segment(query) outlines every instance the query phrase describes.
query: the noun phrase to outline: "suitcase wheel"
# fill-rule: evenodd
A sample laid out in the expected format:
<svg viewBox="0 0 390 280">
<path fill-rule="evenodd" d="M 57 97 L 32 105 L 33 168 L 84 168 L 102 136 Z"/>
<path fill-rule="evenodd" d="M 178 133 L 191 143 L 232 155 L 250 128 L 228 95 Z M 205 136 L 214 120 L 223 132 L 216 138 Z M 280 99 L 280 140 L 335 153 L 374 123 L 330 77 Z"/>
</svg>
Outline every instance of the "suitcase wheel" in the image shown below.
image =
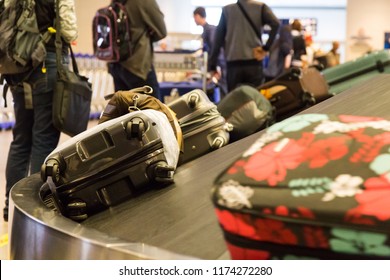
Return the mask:
<svg viewBox="0 0 390 280">
<path fill-rule="evenodd" d="M 68 217 L 76 221 L 82 221 L 88 218 L 88 216 L 85 212 L 87 206 L 85 202 L 76 200 L 67 204 L 67 207 Z"/>
<path fill-rule="evenodd" d="M 197 104 L 199 101 L 199 95 L 197 94 L 191 94 L 188 99 L 188 104 L 190 108 L 195 108 Z"/>
<path fill-rule="evenodd" d="M 173 181 L 173 175 L 174 167 L 170 166 L 165 162 L 164 161 L 160 161 L 156 163 L 149 166 L 148 171 L 149 178 L 153 178 L 157 182 L 168 183 L 172 183 Z"/>
<path fill-rule="evenodd" d="M 316 100 L 315 99 L 310 93 L 306 92 L 305 92 L 303 96 L 304 102 L 310 106 L 312 106 L 316 104 Z"/>
<path fill-rule="evenodd" d="M 136 138 L 141 141 L 142 140 L 142 136 L 146 130 L 144 121 L 140 118 L 133 118 L 126 124 L 126 128 L 127 138 L 129 139 Z"/>
<path fill-rule="evenodd" d="M 46 163 L 47 164 L 43 164 L 41 168 L 41 177 L 42 181 L 46 181 L 47 177 L 51 176 L 53 181 L 55 184 L 59 183 L 60 179 L 60 170 L 58 161 L 53 159 L 49 159 Z"/>
<path fill-rule="evenodd" d="M 216 137 L 213 142 L 211 147 L 213 148 L 211 149 L 218 149 L 222 147 L 224 145 L 225 141 L 222 137 Z"/>
</svg>

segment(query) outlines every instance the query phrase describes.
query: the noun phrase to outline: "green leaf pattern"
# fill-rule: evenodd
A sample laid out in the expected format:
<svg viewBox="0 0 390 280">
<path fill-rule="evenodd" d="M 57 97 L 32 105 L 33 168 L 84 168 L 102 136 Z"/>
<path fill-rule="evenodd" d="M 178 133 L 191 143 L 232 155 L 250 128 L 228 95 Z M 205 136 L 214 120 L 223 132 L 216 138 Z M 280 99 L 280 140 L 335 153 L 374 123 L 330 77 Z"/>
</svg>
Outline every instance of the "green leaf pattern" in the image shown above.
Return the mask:
<svg viewBox="0 0 390 280">
<path fill-rule="evenodd" d="M 376 174 L 381 175 L 390 172 L 390 167 L 388 163 L 389 161 L 390 163 L 390 154 L 382 154 L 378 156 L 371 162 L 370 167 L 370 169 L 374 171 Z"/>
<path fill-rule="evenodd" d="M 385 234 L 369 232 L 349 230 L 349 229 L 334 228 L 330 231 L 334 238 L 330 238 L 330 246 L 332 251 L 345 253 L 358 254 L 372 255 L 383 256 L 390 256 L 390 247 L 385 245 L 384 245 L 388 237 Z"/>
<path fill-rule="evenodd" d="M 286 133 L 287 132 L 299 131 L 313 123 L 321 121 L 328 120 L 329 118 L 327 115 L 323 114 L 307 114 L 303 115 L 300 115 L 291 117 L 287 119 L 273 125 L 269 128 L 266 130 L 272 132 L 281 131 Z"/>
<path fill-rule="evenodd" d="M 332 182 L 333 181 L 329 178 L 325 177 L 321 178 L 304 178 L 294 179 L 290 181 L 288 186 L 292 189 L 292 195 L 295 197 L 300 197 L 318 193 L 323 193 L 329 190 L 329 186 Z"/>
</svg>

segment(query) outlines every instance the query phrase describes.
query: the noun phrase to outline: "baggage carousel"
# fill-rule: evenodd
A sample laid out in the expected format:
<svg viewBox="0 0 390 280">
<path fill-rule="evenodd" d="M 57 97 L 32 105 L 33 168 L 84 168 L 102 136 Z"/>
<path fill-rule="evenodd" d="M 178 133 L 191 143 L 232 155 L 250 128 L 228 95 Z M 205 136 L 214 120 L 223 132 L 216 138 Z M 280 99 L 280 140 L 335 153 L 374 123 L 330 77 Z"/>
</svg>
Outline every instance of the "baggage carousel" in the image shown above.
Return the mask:
<svg viewBox="0 0 390 280">
<path fill-rule="evenodd" d="M 10 259 L 105 259 L 230 259 L 211 201 L 211 191 L 215 178 L 223 171 L 263 133 L 259 132 L 235 142 L 179 167 L 175 174 L 175 183 L 164 188 L 150 191 L 91 217 L 79 224 L 62 216 L 44 205 L 39 196 L 39 190 L 42 183 L 38 173 L 20 181 L 11 189 L 9 228 Z M 350 114 L 385 117 L 390 118 L 390 75 L 382 74 L 375 78 L 320 103 L 300 113 Z"/>
</svg>

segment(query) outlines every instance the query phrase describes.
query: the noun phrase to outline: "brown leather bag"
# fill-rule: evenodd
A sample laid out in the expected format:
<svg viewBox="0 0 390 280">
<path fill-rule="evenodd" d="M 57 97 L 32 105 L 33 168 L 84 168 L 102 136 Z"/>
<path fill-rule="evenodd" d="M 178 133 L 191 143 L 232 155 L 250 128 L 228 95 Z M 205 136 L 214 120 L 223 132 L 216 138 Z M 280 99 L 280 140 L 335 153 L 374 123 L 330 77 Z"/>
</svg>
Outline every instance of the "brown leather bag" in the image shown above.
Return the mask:
<svg viewBox="0 0 390 280">
<path fill-rule="evenodd" d="M 109 101 L 104 110 L 98 122 L 101 123 L 137 110 L 153 109 L 164 113 L 167 117 L 172 127 L 179 145 L 181 151 L 183 151 L 183 139 L 182 132 L 175 113 L 165 104 L 156 98 L 150 95 L 153 91 L 152 87 L 146 86 L 138 88 L 126 91 L 118 91 L 113 94 L 107 95 L 106 94 L 105 99 Z"/>
</svg>

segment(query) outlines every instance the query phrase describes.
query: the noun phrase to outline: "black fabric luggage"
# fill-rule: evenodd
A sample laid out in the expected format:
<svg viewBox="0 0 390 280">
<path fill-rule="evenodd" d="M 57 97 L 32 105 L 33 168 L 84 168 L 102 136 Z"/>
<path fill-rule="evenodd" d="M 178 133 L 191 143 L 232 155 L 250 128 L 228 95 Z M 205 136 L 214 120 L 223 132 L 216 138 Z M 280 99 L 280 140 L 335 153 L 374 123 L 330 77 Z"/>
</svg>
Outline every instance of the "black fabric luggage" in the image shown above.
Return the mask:
<svg viewBox="0 0 390 280">
<path fill-rule="evenodd" d="M 212 197 L 218 219 L 232 259 L 390 259 L 390 132 L 390 121 L 377 117 L 342 115 L 312 114 L 300 114 L 287 119 L 270 127 L 216 179 Z"/>
<path fill-rule="evenodd" d="M 282 120 L 299 112 L 306 108 L 322 101 L 332 96 L 329 92 L 329 86 L 317 66 L 311 66 L 311 67 L 300 69 L 302 68 L 293 67 L 287 70 L 275 79 L 263 84 L 259 88 L 260 92 L 269 99 L 271 103 L 275 108 L 276 120 L 278 121 Z"/>
<path fill-rule="evenodd" d="M 390 73 L 390 50 L 382 50 L 367 54 L 354 60 L 326 69 L 322 72 L 325 79 L 329 85 L 331 93 L 336 94 L 340 93 L 360 83 L 362 83 L 382 73 Z"/>
<path fill-rule="evenodd" d="M 63 215 L 77 221 L 81 221 L 96 213 L 139 194 L 155 186 L 172 183 L 174 171 L 177 165 L 179 154 L 179 148 L 172 128 L 165 114 L 155 110 L 147 109 L 126 114 L 98 125 L 66 141 L 56 148 L 46 159 L 42 167 L 41 176 L 44 183 L 43 188 L 49 187 L 56 208 Z"/>
<path fill-rule="evenodd" d="M 228 123 L 229 123 L 234 127 L 230 133 L 230 142 L 236 141 L 252 134 L 273 123 L 274 119 L 274 110 L 269 100 L 262 95 L 256 88 L 246 85 L 242 85 L 230 92 L 217 106 L 218 110 Z"/>
<path fill-rule="evenodd" d="M 167 105 L 176 113 L 183 134 L 184 150 L 179 159 L 179 164 L 182 164 L 228 144 L 230 135 L 231 125 L 226 122 L 217 109 L 217 107 L 202 90 L 196 89 L 181 96 Z"/>
</svg>

